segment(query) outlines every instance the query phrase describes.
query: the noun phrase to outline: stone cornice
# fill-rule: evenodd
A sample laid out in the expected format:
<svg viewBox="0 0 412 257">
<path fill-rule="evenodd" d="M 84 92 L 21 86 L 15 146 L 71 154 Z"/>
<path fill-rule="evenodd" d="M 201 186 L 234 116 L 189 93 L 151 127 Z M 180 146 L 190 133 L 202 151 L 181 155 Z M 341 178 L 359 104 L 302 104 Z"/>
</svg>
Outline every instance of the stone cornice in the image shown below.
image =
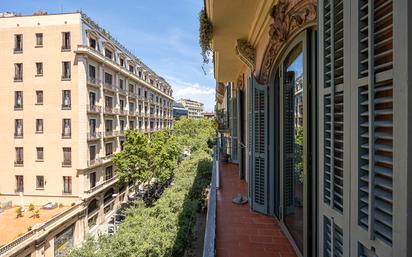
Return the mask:
<svg viewBox="0 0 412 257">
<path fill-rule="evenodd" d="M 236 52 L 241 61 L 247 65 L 251 70 L 252 71 L 254 71 L 256 67 L 255 65 L 256 63 L 256 51 L 254 47 L 250 44 L 246 41 L 248 40 L 238 39 L 240 40 L 237 40 L 236 48 Z"/>
</svg>

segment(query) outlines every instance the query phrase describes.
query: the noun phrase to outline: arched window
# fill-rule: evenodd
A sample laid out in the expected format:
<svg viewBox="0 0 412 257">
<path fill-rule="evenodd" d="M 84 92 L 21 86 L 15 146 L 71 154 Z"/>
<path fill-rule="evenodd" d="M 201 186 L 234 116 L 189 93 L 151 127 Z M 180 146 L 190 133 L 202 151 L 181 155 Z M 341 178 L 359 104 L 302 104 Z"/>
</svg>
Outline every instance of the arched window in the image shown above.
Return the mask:
<svg viewBox="0 0 412 257">
<path fill-rule="evenodd" d="M 104 195 L 104 204 L 108 203 L 108 202 L 112 199 L 114 192 L 113 188 L 109 189 Z"/>
<path fill-rule="evenodd" d="M 97 199 L 93 199 L 89 204 L 87 209 L 88 213 L 88 215 L 92 213 L 96 210 L 97 210 L 98 206 L 98 204 Z"/>
</svg>

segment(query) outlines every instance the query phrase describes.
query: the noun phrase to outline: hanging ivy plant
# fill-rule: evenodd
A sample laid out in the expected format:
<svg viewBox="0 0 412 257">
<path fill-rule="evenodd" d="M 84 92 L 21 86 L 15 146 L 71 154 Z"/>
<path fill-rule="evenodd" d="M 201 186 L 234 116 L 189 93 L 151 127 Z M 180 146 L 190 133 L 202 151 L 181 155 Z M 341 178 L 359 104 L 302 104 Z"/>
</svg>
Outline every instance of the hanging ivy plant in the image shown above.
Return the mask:
<svg viewBox="0 0 412 257">
<path fill-rule="evenodd" d="M 203 62 L 206 64 L 209 63 L 209 54 L 212 50 L 210 46 L 211 44 L 212 37 L 213 31 L 213 26 L 209 19 L 208 18 L 205 9 L 202 9 L 199 15 L 199 20 L 200 24 L 199 31 L 199 41 L 202 52 L 201 53 L 203 58 Z"/>
</svg>

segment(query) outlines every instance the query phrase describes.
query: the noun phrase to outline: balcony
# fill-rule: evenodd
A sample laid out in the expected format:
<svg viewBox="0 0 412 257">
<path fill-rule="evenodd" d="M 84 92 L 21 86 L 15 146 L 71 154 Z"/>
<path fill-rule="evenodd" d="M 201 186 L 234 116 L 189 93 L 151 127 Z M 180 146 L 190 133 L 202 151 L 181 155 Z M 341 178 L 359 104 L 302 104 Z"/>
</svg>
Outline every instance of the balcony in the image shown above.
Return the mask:
<svg viewBox="0 0 412 257">
<path fill-rule="evenodd" d="M 109 114 L 114 115 L 116 114 L 116 109 L 110 106 L 105 106 L 104 111 L 105 114 Z"/>
<path fill-rule="evenodd" d="M 115 137 L 116 135 L 115 136 L 115 131 L 111 130 L 107 131 L 104 132 L 104 137 L 107 138 L 111 137 Z"/>
<path fill-rule="evenodd" d="M 95 193 L 95 192 L 99 191 L 107 186 L 111 185 L 117 182 L 117 177 L 115 176 L 111 178 L 99 184 L 98 184 L 92 188 L 84 190 L 84 193 L 87 194 Z"/>
<path fill-rule="evenodd" d="M 71 167 L 72 165 L 72 161 L 70 160 L 65 160 L 63 161 L 62 162 L 62 167 Z"/>
<path fill-rule="evenodd" d="M 14 133 L 14 138 L 23 138 L 23 133 L 21 132 L 17 132 L 19 133 Z"/>
<path fill-rule="evenodd" d="M 14 161 L 14 166 L 17 167 L 23 167 L 24 165 L 24 164 L 23 160 L 18 160 Z"/>
<path fill-rule="evenodd" d="M 118 93 L 125 95 L 127 94 L 127 92 L 125 88 L 123 87 L 124 88 L 118 87 L 116 87 Z"/>
<path fill-rule="evenodd" d="M 71 137 L 71 132 L 62 132 L 62 139 L 70 139 Z"/>
<path fill-rule="evenodd" d="M 104 89 L 106 89 L 110 91 L 115 92 L 115 89 L 113 84 L 109 82 L 106 82 L 105 80 L 104 85 Z"/>
<path fill-rule="evenodd" d="M 90 113 L 100 113 L 102 108 L 100 108 L 102 107 L 95 104 L 91 105 L 87 105 L 87 112 Z"/>
<path fill-rule="evenodd" d="M 136 115 L 136 111 L 134 110 L 129 110 L 128 115 L 131 116 L 135 116 Z"/>
<path fill-rule="evenodd" d="M 118 134 L 120 136 L 124 136 L 125 130 L 123 129 L 119 131 Z"/>
<path fill-rule="evenodd" d="M 88 160 L 87 162 L 87 166 L 90 167 L 91 167 L 99 165 L 103 163 L 103 159 L 101 158 L 96 158 L 92 160 Z"/>
<path fill-rule="evenodd" d="M 89 132 L 87 135 L 87 139 L 90 140 L 96 140 L 100 138 L 101 138 L 101 132 L 91 131 L 93 132 Z"/>
<path fill-rule="evenodd" d="M 128 113 L 126 109 L 119 109 L 118 113 L 120 114 L 118 115 L 123 115 L 124 116 L 128 114 L 126 113 Z"/>
<path fill-rule="evenodd" d="M 101 82 L 101 80 L 96 78 L 90 77 L 88 77 L 87 80 L 88 85 L 96 87 L 99 87 Z"/>
<path fill-rule="evenodd" d="M 248 196 L 247 181 L 239 179 L 239 166 L 234 164 L 225 163 L 217 161 L 217 154 L 215 154 L 211 188 L 209 197 L 206 229 L 203 256 L 288 256 L 293 257 L 297 256 L 291 244 L 286 237 L 277 221 L 274 218 L 251 211 L 248 204 L 238 205 L 232 203 L 232 198 L 238 194 Z"/>
</svg>

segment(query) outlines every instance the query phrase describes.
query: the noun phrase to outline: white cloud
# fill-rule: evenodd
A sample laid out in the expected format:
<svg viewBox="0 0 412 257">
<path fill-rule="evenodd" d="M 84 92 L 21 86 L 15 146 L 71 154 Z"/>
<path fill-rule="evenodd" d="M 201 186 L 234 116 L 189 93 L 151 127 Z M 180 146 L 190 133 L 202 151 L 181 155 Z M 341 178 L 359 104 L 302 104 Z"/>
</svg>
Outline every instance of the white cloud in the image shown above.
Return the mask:
<svg viewBox="0 0 412 257">
<path fill-rule="evenodd" d="M 204 103 L 205 107 L 205 111 L 213 111 L 215 103 L 215 87 L 209 87 L 201 85 L 198 83 L 192 83 L 184 81 L 174 77 L 166 77 L 166 80 L 172 85 L 173 91 L 173 97 L 177 100 L 182 98 L 186 98 Z"/>
</svg>

